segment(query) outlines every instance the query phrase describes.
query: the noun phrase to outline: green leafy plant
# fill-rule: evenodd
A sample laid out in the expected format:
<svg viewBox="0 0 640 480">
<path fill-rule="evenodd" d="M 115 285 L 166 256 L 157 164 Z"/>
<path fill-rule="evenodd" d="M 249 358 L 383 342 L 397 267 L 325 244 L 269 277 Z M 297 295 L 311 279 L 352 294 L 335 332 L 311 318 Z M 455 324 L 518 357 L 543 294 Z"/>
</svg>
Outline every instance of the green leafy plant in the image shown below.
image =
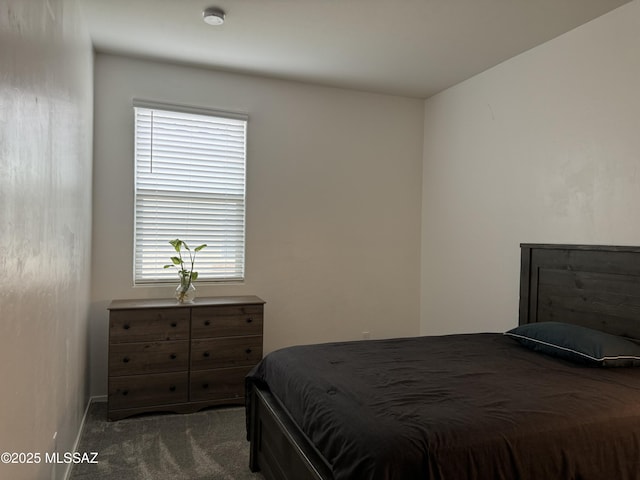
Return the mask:
<svg viewBox="0 0 640 480">
<path fill-rule="evenodd" d="M 178 298 L 179 302 L 183 300 L 191 285 L 198 277 L 198 272 L 193 270 L 196 257 L 196 253 L 208 246 L 205 244 L 200 245 L 192 250 L 189 247 L 186 242 L 179 239 L 168 241 L 174 248 L 178 255 L 170 257 L 172 263 L 163 266 L 166 268 L 177 267 L 180 280 L 180 288 L 179 288 L 182 298 Z M 183 246 L 188 255 L 188 259 L 183 258 L 183 254 L 182 250 Z"/>
</svg>

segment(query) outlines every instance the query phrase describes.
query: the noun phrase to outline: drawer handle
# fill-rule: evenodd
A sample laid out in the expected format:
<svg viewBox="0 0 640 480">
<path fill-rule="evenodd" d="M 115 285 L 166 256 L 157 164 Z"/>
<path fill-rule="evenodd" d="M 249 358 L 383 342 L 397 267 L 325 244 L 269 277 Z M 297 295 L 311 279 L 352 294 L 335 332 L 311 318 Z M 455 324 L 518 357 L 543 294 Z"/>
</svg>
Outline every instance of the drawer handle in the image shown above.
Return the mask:
<svg viewBox="0 0 640 480">
<path fill-rule="evenodd" d="M 130 358 L 128 357 L 124 357 L 123 359 L 123 363 L 128 363 L 130 360 Z"/>
<path fill-rule="evenodd" d="M 172 385 L 169 387 L 169 391 L 174 392 L 176 391 L 176 386 Z"/>
<path fill-rule="evenodd" d="M 208 358 L 210 355 L 210 353 L 209 352 L 205 352 L 204 351 L 203 356 Z"/>
<path fill-rule="evenodd" d="M 177 327 L 177 322 L 173 322 L 169 325 L 174 328 Z"/>
<path fill-rule="evenodd" d="M 248 348 L 245 350 L 246 354 L 250 354 L 252 353 L 252 349 L 250 348 Z"/>
<path fill-rule="evenodd" d="M 207 389 L 209 388 L 209 384 L 208 383 L 204 383 L 203 385 L 202 383 L 202 387 L 203 389 Z"/>
<path fill-rule="evenodd" d="M 206 320 L 204 323 L 205 326 L 208 326 L 212 323 L 208 320 Z"/>
<path fill-rule="evenodd" d="M 127 330 L 130 329 L 130 325 L 128 324 L 124 324 L 123 327 L 123 329 Z"/>
<path fill-rule="evenodd" d="M 170 355 L 170 359 L 175 360 L 177 357 L 177 355 L 173 353 L 171 354 Z"/>
<path fill-rule="evenodd" d="M 253 321 L 254 320 L 250 317 L 249 316 L 246 320 L 247 323 L 252 323 Z"/>
<path fill-rule="evenodd" d="M 123 390 L 122 393 L 123 396 L 127 396 L 129 392 L 127 391 L 129 390 Z"/>
</svg>

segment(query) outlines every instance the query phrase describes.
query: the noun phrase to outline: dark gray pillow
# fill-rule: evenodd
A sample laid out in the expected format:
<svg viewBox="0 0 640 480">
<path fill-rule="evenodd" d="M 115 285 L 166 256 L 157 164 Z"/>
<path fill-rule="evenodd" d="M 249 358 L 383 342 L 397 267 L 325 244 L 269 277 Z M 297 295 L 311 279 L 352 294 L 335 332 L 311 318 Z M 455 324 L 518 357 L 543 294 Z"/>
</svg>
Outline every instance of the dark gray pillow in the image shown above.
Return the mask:
<svg viewBox="0 0 640 480">
<path fill-rule="evenodd" d="M 559 322 L 541 322 L 522 325 L 506 332 L 505 335 L 512 337 L 527 347 L 537 351 L 580 363 L 608 367 L 619 367 L 640 366 L 640 346 L 626 338 L 571 324 Z"/>
</svg>

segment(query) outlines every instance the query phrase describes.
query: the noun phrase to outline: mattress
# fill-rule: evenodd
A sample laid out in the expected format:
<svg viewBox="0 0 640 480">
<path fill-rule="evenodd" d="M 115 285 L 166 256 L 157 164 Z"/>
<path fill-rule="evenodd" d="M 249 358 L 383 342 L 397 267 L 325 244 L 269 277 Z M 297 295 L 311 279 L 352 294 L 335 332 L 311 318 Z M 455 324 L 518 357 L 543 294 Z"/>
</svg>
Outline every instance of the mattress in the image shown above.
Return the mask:
<svg viewBox="0 0 640 480">
<path fill-rule="evenodd" d="M 640 479 L 640 369 L 587 367 L 531 351 L 502 334 L 486 333 L 323 344 L 285 348 L 267 355 L 247 378 L 247 384 L 268 388 L 327 462 L 336 480 L 452 480 L 547 479 L 616 480 Z"/>
</svg>

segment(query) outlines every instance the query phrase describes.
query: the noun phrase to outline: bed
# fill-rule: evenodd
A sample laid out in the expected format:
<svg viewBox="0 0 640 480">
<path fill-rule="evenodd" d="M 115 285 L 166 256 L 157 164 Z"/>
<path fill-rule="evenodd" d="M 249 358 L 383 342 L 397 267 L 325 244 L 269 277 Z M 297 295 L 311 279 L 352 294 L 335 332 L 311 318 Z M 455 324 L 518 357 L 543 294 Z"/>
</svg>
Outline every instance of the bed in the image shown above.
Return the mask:
<svg viewBox="0 0 640 480">
<path fill-rule="evenodd" d="M 628 365 L 640 365 L 639 344 L 629 339 L 640 339 L 640 247 L 522 244 L 521 261 L 519 326 L 508 333 L 485 333 L 337 343 L 291 347 L 270 353 L 247 377 L 247 423 L 251 471 L 261 471 L 268 480 L 451 480 L 548 479 L 615 480 L 640 479 L 640 369 Z M 557 348 L 544 337 L 535 337 L 541 330 L 544 334 L 561 332 L 572 343 L 584 332 L 623 344 L 632 350 L 619 354 L 586 353 L 563 347 Z M 539 352 L 552 346 L 554 351 Z"/>
</svg>

